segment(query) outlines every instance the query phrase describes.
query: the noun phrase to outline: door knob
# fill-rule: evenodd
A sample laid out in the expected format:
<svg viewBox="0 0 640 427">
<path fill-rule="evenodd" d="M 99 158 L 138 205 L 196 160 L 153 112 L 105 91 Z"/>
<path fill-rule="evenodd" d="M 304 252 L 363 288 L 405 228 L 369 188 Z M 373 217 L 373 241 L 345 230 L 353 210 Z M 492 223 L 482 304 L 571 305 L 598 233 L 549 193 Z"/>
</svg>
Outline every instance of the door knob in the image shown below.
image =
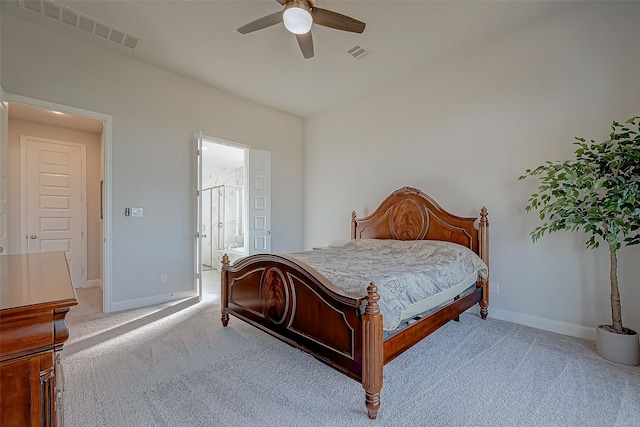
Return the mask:
<svg viewBox="0 0 640 427">
<path fill-rule="evenodd" d="M 31 239 L 36 239 L 37 237 L 37 236 L 33 234 L 28 237 Z"/>
</svg>

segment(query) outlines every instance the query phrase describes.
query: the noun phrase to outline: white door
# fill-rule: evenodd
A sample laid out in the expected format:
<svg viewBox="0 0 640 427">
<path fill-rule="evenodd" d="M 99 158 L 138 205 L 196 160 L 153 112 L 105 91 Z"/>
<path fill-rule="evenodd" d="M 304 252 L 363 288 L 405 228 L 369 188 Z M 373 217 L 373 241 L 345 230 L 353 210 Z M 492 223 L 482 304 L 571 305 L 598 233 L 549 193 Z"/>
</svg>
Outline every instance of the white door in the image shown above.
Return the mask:
<svg viewBox="0 0 640 427">
<path fill-rule="evenodd" d="M 4 94 L 0 88 L 0 256 L 6 253 L 8 245 L 7 204 L 7 199 L 8 153 L 8 105 L 4 98 Z"/>
<path fill-rule="evenodd" d="M 57 141 L 21 135 L 22 166 L 21 179 L 23 206 L 27 211 L 22 213 L 24 238 L 23 253 L 35 253 L 57 251 L 65 251 L 71 275 L 72 282 L 75 287 L 81 287 L 86 283 L 85 226 L 84 214 L 85 210 L 86 149 L 84 145 L 61 141 Z"/>
<path fill-rule="evenodd" d="M 201 131 L 195 135 L 197 165 L 196 166 L 196 218 L 195 223 L 196 227 L 194 235 L 195 237 L 195 254 L 196 286 L 199 299 L 202 300 L 203 290 L 202 263 L 202 150 L 203 136 Z"/>
<path fill-rule="evenodd" d="M 270 193 L 271 179 L 270 152 L 266 151 L 251 149 L 249 153 L 248 181 L 247 185 L 248 191 L 248 207 L 249 225 L 248 230 L 249 236 L 249 254 L 262 253 L 270 253 L 271 249 L 271 218 Z"/>
</svg>

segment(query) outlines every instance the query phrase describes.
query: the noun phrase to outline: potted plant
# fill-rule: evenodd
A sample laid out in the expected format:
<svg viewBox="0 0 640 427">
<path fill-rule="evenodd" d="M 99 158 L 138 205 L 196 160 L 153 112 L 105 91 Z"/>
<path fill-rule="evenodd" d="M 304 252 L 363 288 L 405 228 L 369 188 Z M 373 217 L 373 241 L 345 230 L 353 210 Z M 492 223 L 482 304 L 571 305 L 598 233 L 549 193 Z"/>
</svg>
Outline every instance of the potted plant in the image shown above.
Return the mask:
<svg viewBox="0 0 640 427">
<path fill-rule="evenodd" d="M 640 117 L 633 117 L 623 124 L 613 121 L 610 140 L 600 143 L 576 137 L 575 159 L 553 162 L 549 161 L 534 169 L 528 169 L 519 179 L 539 176 L 540 182 L 537 192 L 530 196 L 525 211 L 538 210 L 542 224 L 529 233 L 534 243 L 545 234 L 561 230 L 585 232 L 589 237 L 586 243 L 587 248 L 593 249 L 598 247 L 601 240 L 608 246 L 610 259 L 610 278 L 612 323 L 608 325 L 599 325 L 597 329 L 598 354 L 608 360 L 634 366 L 640 364 L 640 347 L 637 333 L 623 326 L 620 294 L 617 273 L 617 251 L 623 246 L 640 244 Z"/>
</svg>

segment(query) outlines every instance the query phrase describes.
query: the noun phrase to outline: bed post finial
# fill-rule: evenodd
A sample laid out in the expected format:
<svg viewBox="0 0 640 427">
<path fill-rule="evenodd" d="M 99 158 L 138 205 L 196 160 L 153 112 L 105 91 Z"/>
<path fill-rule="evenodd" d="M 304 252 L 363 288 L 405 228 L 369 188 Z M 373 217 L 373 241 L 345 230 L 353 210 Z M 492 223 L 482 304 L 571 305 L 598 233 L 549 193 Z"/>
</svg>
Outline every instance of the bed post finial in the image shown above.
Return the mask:
<svg viewBox="0 0 640 427">
<path fill-rule="evenodd" d="M 229 321 L 229 315 L 227 311 L 228 303 L 227 275 L 228 277 L 227 267 L 231 264 L 227 253 L 224 253 L 222 258 L 221 275 L 221 284 L 220 282 L 221 290 L 221 320 L 222 324 L 226 327 Z"/>
<path fill-rule="evenodd" d="M 372 281 L 367 289 L 366 305 L 362 320 L 363 334 L 362 363 L 362 385 L 365 390 L 367 411 L 370 419 L 376 419 L 380 406 L 380 392 L 383 382 L 383 319 L 378 302 L 380 299 L 377 288 Z"/>
<path fill-rule="evenodd" d="M 351 240 L 356 239 L 356 228 L 357 224 L 356 217 L 356 212 L 354 211 L 352 211 L 351 218 Z"/>
<path fill-rule="evenodd" d="M 480 212 L 481 219 L 481 223 L 485 223 L 486 225 L 490 224 L 488 222 L 488 210 L 483 206 Z"/>
<path fill-rule="evenodd" d="M 489 229 L 488 213 L 487 208 L 483 206 L 480 212 L 479 235 L 479 255 L 488 267 L 489 265 Z M 480 302 L 480 314 L 482 319 L 486 319 L 488 314 L 489 296 L 489 276 L 481 281 L 483 289 L 482 295 L 482 299 Z"/>
</svg>

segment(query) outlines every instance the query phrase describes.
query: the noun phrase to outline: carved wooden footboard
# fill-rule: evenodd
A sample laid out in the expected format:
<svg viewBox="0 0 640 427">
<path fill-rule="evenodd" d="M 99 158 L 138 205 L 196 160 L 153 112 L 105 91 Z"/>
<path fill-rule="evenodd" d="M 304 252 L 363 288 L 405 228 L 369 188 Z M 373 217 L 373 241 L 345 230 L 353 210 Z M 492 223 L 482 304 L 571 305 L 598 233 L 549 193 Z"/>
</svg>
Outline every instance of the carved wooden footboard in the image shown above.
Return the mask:
<svg viewBox="0 0 640 427">
<path fill-rule="evenodd" d="M 376 286 L 370 285 L 368 294 L 363 299 L 347 295 L 306 264 L 285 255 L 259 254 L 242 259 L 230 267 L 227 255 L 223 256 L 221 318 L 224 327 L 228 324 L 230 314 L 243 320 L 286 342 L 291 345 L 308 353 L 337 370 L 362 383 L 365 389 L 367 405 L 370 417 L 375 418 L 380 404 L 379 395 L 382 385 L 383 354 L 382 319 L 377 303 L 379 299 Z M 360 315 L 359 309 L 363 301 L 368 301 L 364 313 Z"/>
<path fill-rule="evenodd" d="M 362 383 L 369 417 L 375 420 L 380 406 L 380 392 L 383 381 L 383 366 L 432 332 L 479 302 L 482 318 L 487 317 L 488 297 L 488 279 L 479 280 L 474 290 L 458 296 L 429 315 L 383 341 L 383 320 L 378 304 L 379 297 L 375 283 L 369 286 L 366 295 L 350 295 L 335 286 L 313 268 L 288 255 L 258 254 L 241 259 L 230 266 L 227 254 L 223 257 L 221 289 L 221 321 L 226 327 L 231 314 L 306 352 L 339 371 Z M 459 217 L 448 213 L 425 194 L 415 188 L 405 187 L 389 195 L 372 214 L 359 220 L 352 214 L 352 239 L 369 238 L 405 240 L 432 239 L 450 241 L 467 246 L 481 257 L 488 266 L 489 252 L 487 211 L 483 207 L 479 219 Z"/>
<path fill-rule="evenodd" d="M 240 318 L 315 356 L 319 359 L 350 376 L 357 379 L 361 378 L 362 342 L 361 320 L 357 311 L 359 300 L 331 291 L 332 285 L 310 267 L 293 261 L 286 256 L 266 254 L 260 254 L 242 259 L 233 266 L 228 266 L 228 259 L 223 259 L 223 282 L 228 284 L 222 303 L 222 322 L 227 323 L 229 313 Z"/>
</svg>

